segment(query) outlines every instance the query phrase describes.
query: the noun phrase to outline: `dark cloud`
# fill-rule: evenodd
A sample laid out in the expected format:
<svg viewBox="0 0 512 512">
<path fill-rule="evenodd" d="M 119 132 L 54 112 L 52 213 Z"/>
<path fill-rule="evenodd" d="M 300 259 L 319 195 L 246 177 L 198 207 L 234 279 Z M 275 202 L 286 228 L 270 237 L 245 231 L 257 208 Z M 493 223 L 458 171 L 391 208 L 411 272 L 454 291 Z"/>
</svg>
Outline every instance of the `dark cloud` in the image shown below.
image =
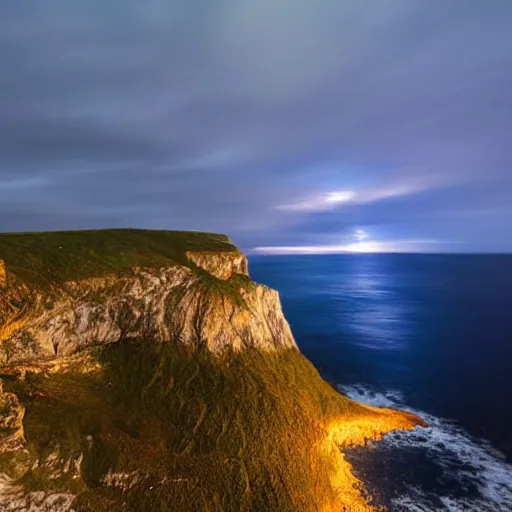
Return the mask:
<svg viewBox="0 0 512 512">
<path fill-rule="evenodd" d="M 219 0 L 74 2 L 51 0 L 30 5 L 8 0 L 0 4 L 0 227 L 1 231 L 119 226 L 200 229 L 228 232 L 241 246 L 323 244 L 347 237 L 362 225 L 376 239 L 432 239 L 458 250 L 512 250 L 512 160 L 509 149 L 512 126 L 512 3 L 508 0 L 480 3 L 463 0 L 376 0 L 371 2 L 315 0 Z M 329 204 L 325 199 L 332 191 L 356 191 L 352 202 Z M 281 208 L 293 205 L 315 204 L 314 208 Z"/>
</svg>

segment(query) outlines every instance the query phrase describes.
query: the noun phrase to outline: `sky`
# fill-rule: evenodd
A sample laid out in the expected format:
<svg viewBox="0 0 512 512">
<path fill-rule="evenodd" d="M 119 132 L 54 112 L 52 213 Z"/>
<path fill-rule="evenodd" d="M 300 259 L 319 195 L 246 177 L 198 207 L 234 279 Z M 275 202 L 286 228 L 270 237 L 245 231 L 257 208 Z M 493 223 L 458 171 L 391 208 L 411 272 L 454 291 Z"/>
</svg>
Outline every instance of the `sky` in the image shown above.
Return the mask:
<svg viewBox="0 0 512 512">
<path fill-rule="evenodd" d="M 204 230 L 227 233 L 242 249 L 265 253 L 364 251 L 461 252 L 512 252 L 512 0 L 453 0 L 144 0 L 47 0 L 39 2 L 0 1 L 0 232 L 121 227 Z"/>
</svg>

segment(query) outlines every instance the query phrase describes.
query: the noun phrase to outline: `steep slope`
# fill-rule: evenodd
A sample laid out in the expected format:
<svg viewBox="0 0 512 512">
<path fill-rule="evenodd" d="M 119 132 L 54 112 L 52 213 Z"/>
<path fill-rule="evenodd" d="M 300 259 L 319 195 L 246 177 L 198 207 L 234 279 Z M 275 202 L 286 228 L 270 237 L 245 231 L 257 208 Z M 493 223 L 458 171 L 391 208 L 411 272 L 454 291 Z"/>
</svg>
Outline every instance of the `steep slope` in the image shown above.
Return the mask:
<svg viewBox="0 0 512 512">
<path fill-rule="evenodd" d="M 152 511 L 299 511 L 370 510 L 340 448 L 374 439 L 395 428 L 412 428 L 421 421 L 409 414 L 359 405 L 330 388 L 297 349 L 275 291 L 249 280 L 247 260 L 224 236 L 198 233 L 115 230 L 94 232 L 0 235 L 0 376 L 4 382 L 0 394 L 0 506 L 1 510 Z"/>
</svg>

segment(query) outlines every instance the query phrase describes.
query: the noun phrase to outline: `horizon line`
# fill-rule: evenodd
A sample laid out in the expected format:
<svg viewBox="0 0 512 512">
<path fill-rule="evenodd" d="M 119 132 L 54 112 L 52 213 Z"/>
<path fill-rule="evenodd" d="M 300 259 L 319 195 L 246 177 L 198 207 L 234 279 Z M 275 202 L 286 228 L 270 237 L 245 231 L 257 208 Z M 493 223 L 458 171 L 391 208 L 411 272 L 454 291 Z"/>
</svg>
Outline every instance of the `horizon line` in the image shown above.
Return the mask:
<svg viewBox="0 0 512 512">
<path fill-rule="evenodd" d="M 387 241 L 382 240 L 368 241 L 360 240 L 356 242 L 341 244 L 307 245 L 281 245 L 259 246 L 251 248 L 249 252 L 253 254 L 282 255 L 291 255 L 306 254 L 310 255 L 327 254 L 353 254 L 358 253 L 387 254 L 391 253 L 396 254 L 400 253 L 419 254 L 447 254 L 488 253 L 491 251 L 473 251 L 468 247 L 467 242 L 457 241 L 449 241 L 426 239 L 400 239 Z"/>
<path fill-rule="evenodd" d="M 512 256 L 512 251 L 455 251 L 450 252 L 438 251 L 362 251 L 360 252 L 352 251 L 314 252 L 280 251 L 273 252 L 259 251 L 252 249 L 244 249 L 243 252 L 250 256 L 260 256 L 264 257 L 275 256 L 323 256 L 346 255 L 354 256 L 361 255 L 444 255 L 448 256 L 475 255 L 493 255 Z"/>
</svg>

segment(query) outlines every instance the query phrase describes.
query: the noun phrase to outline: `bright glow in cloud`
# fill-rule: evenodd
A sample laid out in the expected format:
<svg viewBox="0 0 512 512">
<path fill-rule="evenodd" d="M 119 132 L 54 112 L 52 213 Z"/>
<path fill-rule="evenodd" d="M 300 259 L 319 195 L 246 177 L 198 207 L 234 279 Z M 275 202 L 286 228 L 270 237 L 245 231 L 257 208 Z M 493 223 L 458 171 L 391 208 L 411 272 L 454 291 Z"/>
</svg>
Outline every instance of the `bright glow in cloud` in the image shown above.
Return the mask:
<svg viewBox="0 0 512 512">
<path fill-rule="evenodd" d="M 333 191 L 335 192 L 331 192 L 326 195 L 325 200 L 328 203 L 341 203 L 349 201 L 356 195 L 353 191 Z"/>
<path fill-rule="evenodd" d="M 394 241 L 372 241 L 335 245 L 319 245 L 297 246 L 280 246 L 258 247 L 254 248 L 251 252 L 256 254 L 279 255 L 320 254 L 366 253 L 389 253 L 412 252 L 423 252 L 428 251 L 429 246 L 435 250 L 437 245 L 442 245 L 443 242 L 432 240 L 396 240 Z"/>
<path fill-rule="evenodd" d="M 361 252 L 365 253 L 384 252 L 395 251 L 396 249 L 392 244 L 388 244 L 381 242 L 360 242 L 356 243 L 345 245 L 347 252 Z"/>
<path fill-rule="evenodd" d="M 277 206 L 277 209 L 287 211 L 294 211 L 315 212 L 324 211 L 335 208 L 338 205 L 352 201 L 356 195 L 354 191 L 346 190 L 342 190 L 338 191 L 333 191 L 315 197 L 311 197 L 296 203 L 281 205 Z"/>
<path fill-rule="evenodd" d="M 394 251 L 390 247 L 383 243 L 373 242 L 368 242 L 366 243 L 359 243 L 339 245 L 321 245 L 299 246 L 288 246 L 258 247 L 252 250 L 253 252 L 261 254 L 285 255 L 302 254 L 330 254 L 364 252 L 390 252 Z"/>
<path fill-rule="evenodd" d="M 367 204 L 379 201 L 411 195 L 443 187 L 450 184 L 453 179 L 448 176 L 432 173 L 422 175 L 417 175 L 412 177 L 398 176 L 394 176 L 394 182 L 385 184 L 383 183 L 372 186 L 363 187 L 353 190 L 334 190 L 305 197 L 297 202 L 288 204 L 278 205 L 276 209 L 285 211 L 298 212 L 319 212 L 332 210 L 340 206 L 348 204 Z"/>
</svg>

